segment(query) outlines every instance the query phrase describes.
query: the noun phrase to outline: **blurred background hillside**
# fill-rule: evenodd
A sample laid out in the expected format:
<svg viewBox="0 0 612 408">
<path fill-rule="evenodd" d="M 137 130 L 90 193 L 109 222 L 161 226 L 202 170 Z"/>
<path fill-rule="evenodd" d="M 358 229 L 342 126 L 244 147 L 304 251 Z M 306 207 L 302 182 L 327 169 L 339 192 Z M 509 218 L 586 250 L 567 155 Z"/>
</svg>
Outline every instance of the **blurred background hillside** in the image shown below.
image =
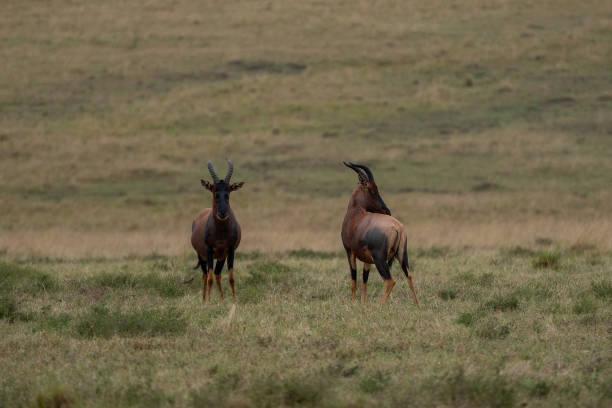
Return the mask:
<svg viewBox="0 0 612 408">
<path fill-rule="evenodd" d="M 341 165 L 343 159 L 370 165 L 386 203 L 409 230 L 410 248 L 531 245 L 542 242 L 612 249 L 612 1 L 343 1 L 327 2 L 281 1 L 75 1 L 33 2 L 6 0 L 0 7 L 0 250 L 4 254 L 73 257 L 161 253 L 171 255 L 188 253 L 191 218 L 212 200 L 198 180 L 209 177 L 205 163 L 212 158 L 218 173 L 226 172 L 225 156 L 236 164 L 234 179 L 247 184 L 230 201 L 244 229 L 241 249 L 271 252 L 300 248 L 341 251 L 339 230 L 356 174 Z"/>
</svg>

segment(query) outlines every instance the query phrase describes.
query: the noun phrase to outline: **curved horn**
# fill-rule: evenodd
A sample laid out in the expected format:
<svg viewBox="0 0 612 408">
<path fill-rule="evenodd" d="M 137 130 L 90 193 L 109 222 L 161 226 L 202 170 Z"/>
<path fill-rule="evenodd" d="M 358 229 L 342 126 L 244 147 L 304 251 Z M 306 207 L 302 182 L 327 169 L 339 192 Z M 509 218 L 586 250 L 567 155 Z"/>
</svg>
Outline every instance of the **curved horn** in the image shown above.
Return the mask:
<svg viewBox="0 0 612 408">
<path fill-rule="evenodd" d="M 229 184 L 233 171 L 234 167 L 232 162 L 228 159 L 225 160 L 228 162 L 229 168 L 226 176 L 224 180 L 226 184 Z"/>
<path fill-rule="evenodd" d="M 362 183 L 368 181 L 368 179 L 361 169 L 357 168 L 354 164 L 350 162 L 348 163 L 343 161 L 343 164 L 348 167 L 350 168 L 358 174 L 358 176 L 360 183 Z"/>
<path fill-rule="evenodd" d="M 219 182 L 219 179 L 215 172 L 211 161 L 209 159 L 208 164 L 208 168 L 211 175 L 215 184 Z"/>
<path fill-rule="evenodd" d="M 369 181 L 372 183 L 374 183 L 374 179 L 373 175 L 371 171 L 367 166 L 358 164 L 351 163 L 352 165 L 356 167 L 364 170 L 368 177 L 368 181 Z"/>
</svg>

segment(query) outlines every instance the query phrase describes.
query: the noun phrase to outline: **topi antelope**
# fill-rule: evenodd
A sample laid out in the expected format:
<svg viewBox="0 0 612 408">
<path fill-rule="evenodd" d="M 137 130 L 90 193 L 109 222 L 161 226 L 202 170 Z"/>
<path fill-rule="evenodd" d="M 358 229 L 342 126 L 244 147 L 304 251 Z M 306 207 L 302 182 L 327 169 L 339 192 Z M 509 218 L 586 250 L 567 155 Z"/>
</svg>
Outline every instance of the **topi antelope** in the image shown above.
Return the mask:
<svg viewBox="0 0 612 408">
<path fill-rule="evenodd" d="M 408 264 L 407 251 L 407 236 L 403 225 L 393 217 L 380 195 L 372 173 L 369 168 L 364 165 L 342 162 L 357 173 L 359 181 L 351 196 L 342 226 L 342 241 L 347 254 L 351 276 L 351 284 L 352 300 L 356 299 L 356 258 L 364 262 L 362 291 L 361 300 L 365 303 L 370 266 L 374 263 L 385 283 L 385 292 L 382 299 L 383 305 L 390 294 L 395 282 L 391 276 L 390 269 L 394 258 L 397 258 L 406 276 L 417 307 L 419 306 Z"/>
<path fill-rule="evenodd" d="M 200 212 L 195 218 L 192 225 L 191 243 L 198 255 L 198 263 L 195 268 L 201 267 L 203 283 L 202 290 L 202 299 L 206 300 L 206 289 L 210 298 L 213 279 L 213 261 L 217 260 L 214 270 L 218 289 L 222 299 L 223 295 L 221 283 L 221 274 L 226 258 L 228 265 L 228 278 L 232 293 L 235 298 L 233 266 L 235 251 L 241 240 L 241 229 L 230 206 L 229 199 L 230 193 L 241 188 L 245 182 L 230 184 L 230 180 L 233 172 L 233 164 L 228 159 L 229 169 L 225 179 L 220 180 L 214 170 L 211 161 L 208 162 L 208 167 L 213 183 L 201 179 L 201 185 L 213 193 L 212 209 L 207 208 Z"/>
</svg>

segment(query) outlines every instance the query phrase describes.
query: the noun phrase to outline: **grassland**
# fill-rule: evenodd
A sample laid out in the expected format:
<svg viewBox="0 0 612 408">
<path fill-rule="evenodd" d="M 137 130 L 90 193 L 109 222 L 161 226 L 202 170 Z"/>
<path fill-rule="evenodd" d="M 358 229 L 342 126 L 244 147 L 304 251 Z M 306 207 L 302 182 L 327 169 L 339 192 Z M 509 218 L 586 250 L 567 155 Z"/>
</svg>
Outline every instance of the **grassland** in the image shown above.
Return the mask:
<svg viewBox="0 0 612 408">
<path fill-rule="evenodd" d="M 0 264 L 2 297 L 0 406 L 27 406 L 36 401 L 50 407 L 54 400 L 68 400 L 76 406 L 235 406 L 486 406 L 493 407 L 532 406 L 604 406 L 612 403 L 612 377 L 609 333 L 612 320 L 612 281 L 609 274 L 612 257 L 595 251 L 559 252 L 546 246 L 538 252 L 516 247 L 495 252 L 430 250 L 415 255 L 415 268 L 422 308 L 414 307 L 406 282 L 400 280 L 387 304 L 381 308 L 382 279 L 372 276 L 368 305 L 350 301 L 348 279 L 342 257 L 302 250 L 269 258 L 254 252 L 240 258 L 237 301 L 221 300 L 216 292 L 209 304 L 201 305 L 199 277 L 189 284 L 182 283 L 198 273 L 190 271 L 191 259 L 158 257 L 131 259 L 66 261 L 55 259 Z"/>
<path fill-rule="evenodd" d="M 612 258 L 612 3 L 596 1 L 309 1 L 23 1 L 7 0 L 0 5 L 0 376 L 0 406 L 291 406 L 608 406 L 612 404 L 611 284 Z M 341 165 L 343 159 L 371 165 L 384 200 L 409 231 L 409 248 L 422 309 L 415 309 L 401 277 L 387 306 L 380 308 L 381 281 L 373 274 L 369 302 L 365 307 L 349 301 L 347 271 L 338 232 L 356 175 Z M 211 200 L 199 183 L 211 158 L 222 174 L 226 156 L 236 163 L 234 180 L 247 182 L 231 199 L 244 233 L 236 268 L 238 297 L 202 305 L 189 238 L 192 217 Z"/>
</svg>

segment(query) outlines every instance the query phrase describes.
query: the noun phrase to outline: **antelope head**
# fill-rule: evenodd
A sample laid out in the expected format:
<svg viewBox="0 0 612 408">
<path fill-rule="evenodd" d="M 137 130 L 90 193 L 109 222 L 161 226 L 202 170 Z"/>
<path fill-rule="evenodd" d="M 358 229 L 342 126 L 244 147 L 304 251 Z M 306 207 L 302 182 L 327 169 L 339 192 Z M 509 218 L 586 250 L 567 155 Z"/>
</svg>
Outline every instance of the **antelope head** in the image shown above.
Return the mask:
<svg viewBox="0 0 612 408">
<path fill-rule="evenodd" d="M 359 183 L 353 193 L 351 199 L 354 204 L 363 208 L 369 212 L 391 215 L 391 212 L 384 202 L 380 195 L 371 170 L 367 166 L 348 162 L 343 162 L 345 166 L 349 167 L 357 173 L 358 177 Z"/>
<path fill-rule="evenodd" d="M 229 199 L 230 192 L 240 189 L 244 184 L 244 182 L 230 184 L 230 180 L 233 172 L 233 163 L 229 160 L 226 159 L 229 166 L 228 172 L 223 180 L 219 179 L 215 172 L 211 161 L 208 161 L 208 168 L 214 183 L 201 179 L 201 185 L 213 193 L 213 213 L 216 218 L 221 221 L 228 220 L 230 208 Z"/>
</svg>

